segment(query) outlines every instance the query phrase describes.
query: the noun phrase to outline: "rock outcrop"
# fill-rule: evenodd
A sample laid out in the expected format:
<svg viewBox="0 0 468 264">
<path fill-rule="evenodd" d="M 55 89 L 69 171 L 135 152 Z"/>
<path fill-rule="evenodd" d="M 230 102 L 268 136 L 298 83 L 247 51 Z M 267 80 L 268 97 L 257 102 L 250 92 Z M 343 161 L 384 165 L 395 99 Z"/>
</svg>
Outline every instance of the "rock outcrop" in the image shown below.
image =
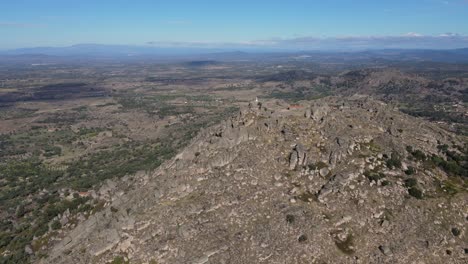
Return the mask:
<svg viewBox="0 0 468 264">
<path fill-rule="evenodd" d="M 299 167 L 304 166 L 307 164 L 307 154 L 305 149 L 303 145 L 301 144 L 296 144 L 294 148 L 290 155 L 289 160 L 289 166 L 290 170 L 293 170 Z"/>
<path fill-rule="evenodd" d="M 263 102 L 262 107 L 245 108 L 235 117 L 214 127 L 204 129 L 185 150 L 152 173 L 128 177 L 103 186 L 108 197 L 103 209 L 90 216 L 73 230 L 57 238 L 57 243 L 39 263 L 107 263 L 119 256 L 133 263 L 416 263 L 462 263 L 466 261 L 468 206 L 465 180 L 448 175 L 441 169 L 411 157 L 407 145 L 429 155 L 441 155 L 439 145 L 457 146 L 463 144 L 460 138 L 424 121 L 404 115 L 383 103 L 362 97 L 346 98 L 328 98 L 313 102 L 300 102 L 311 111 L 304 115 L 304 109 L 288 109 L 287 104 L 279 102 Z M 415 169 L 412 175 L 405 171 L 410 167 Z M 423 197 L 415 197 L 417 187 Z M 451 230 L 456 227 L 456 237 Z"/>
</svg>

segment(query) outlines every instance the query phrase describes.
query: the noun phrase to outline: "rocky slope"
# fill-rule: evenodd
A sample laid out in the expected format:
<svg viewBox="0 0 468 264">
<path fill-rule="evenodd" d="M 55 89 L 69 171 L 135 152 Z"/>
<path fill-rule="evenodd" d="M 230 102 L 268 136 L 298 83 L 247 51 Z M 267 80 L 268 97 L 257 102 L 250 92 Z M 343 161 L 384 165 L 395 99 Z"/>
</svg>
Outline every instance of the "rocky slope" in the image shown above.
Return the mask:
<svg viewBox="0 0 468 264">
<path fill-rule="evenodd" d="M 349 99 L 327 98 L 291 106 L 279 101 L 269 101 L 259 105 L 254 103 L 226 122 L 205 130 L 177 157 L 164 164 L 152 174 L 129 177 L 117 182 L 109 181 L 97 194 L 108 201 L 102 211 L 90 216 L 73 230 L 63 236 L 39 263 L 105 263 L 122 258 L 132 263 L 429 263 L 466 263 L 468 259 L 468 193 L 463 160 L 458 163 L 455 175 L 445 165 L 451 157 L 462 155 L 463 140 L 431 124 L 403 114 L 383 103 L 364 97 L 355 96 Z"/>
</svg>

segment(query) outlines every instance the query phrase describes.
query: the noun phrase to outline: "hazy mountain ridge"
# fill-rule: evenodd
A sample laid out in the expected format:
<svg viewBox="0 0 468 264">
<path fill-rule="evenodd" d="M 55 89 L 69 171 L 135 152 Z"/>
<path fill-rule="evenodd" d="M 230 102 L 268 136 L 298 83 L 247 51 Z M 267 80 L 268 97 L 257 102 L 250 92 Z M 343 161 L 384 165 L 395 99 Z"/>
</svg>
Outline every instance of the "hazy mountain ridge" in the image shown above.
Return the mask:
<svg viewBox="0 0 468 264">
<path fill-rule="evenodd" d="M 19 56 L 26 55 L 33 55 L 69 57 L 79 56 L 91 59 L 102 58 L 124 58 L 153 56 L 155 59 L 169 57 L 181 59 L 185 56 L 191 58 L 228 60 L 275 59 L 292 59 L 325 61 L 374 60 L 382 59 L 386 60 L 403 61 L 428 61 L 452 63 L 468 63 L 468 48 L 463 49 L 441 50 L 419 50 L 408 49 L 352 51 L 331 51 L 323 50 L 313 51 L 281 50 L 254 48 L 256 49 L 240 49 L 237 52 L 235 49 L 217 48 L 165 47 L 141 46 L 115 45 L 92 44 L 80 44 L 66 47 L 43 47 L 23 48 L 11 50 L 0 51 L 0 56 L 13 60 Z"/>
</svg>

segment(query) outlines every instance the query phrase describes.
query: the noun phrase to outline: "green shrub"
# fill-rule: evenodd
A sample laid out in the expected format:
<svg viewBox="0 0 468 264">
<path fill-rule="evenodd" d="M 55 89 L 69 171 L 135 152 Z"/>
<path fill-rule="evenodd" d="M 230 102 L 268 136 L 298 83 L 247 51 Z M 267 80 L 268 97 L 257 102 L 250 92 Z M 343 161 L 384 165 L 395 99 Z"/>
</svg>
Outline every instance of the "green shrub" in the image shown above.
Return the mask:
<svg viewBox="0 0 468 264">
<path fill-rule="evenodd" d="M 416 172 L 415 168 L 410 166 L 410 167 L 407 168 L 407 170 L 405 170 L 405 174 L 408 175 L 412 175 Z"/>
<path fill-rule="evenodd" d="M 416 186 L 418 182 L 417 181 L 417 180 L 413 178 L 408 178 L 410 179 L 405 180 L 405 185 L 407 188 L 411 188 Z"/>
<path fill-rule="evenodd" d="M 460 229 L 459 229 L 455 227 L 451 229 L 452 234 L 457 237 L 460 236 L 461 232 Z"/>
<path fill-rule="evenodd" d="M 411 153 L 416 160 L 422 161 L 426 160 L 427 157 L 426 157 L 425 153 L 420 150 L 416 150 Z"/>
<path fill-rule="evenodd" d="M 409 188 L 408 191 L 410 195 L 418 199 L 422 199 L 423 198 L 423 194 L 421 190 L 416 187 L 411 187 L 413 188 Z"/>
<path fill-rule="evenodd" d="M 385 178 L 385 174 L 381 173 L 379 173 L 372 171 L 365 171 L 364 174 L 368 179 L 371 182 L 376 182 L 384 178 Z"/>
<path fill-rule="evenodd" d="M 127 260 L 126 262 L 124 258 L 120 256 L 116 256 L 111 262 L 108 263 L 111 264 L 129 264 L 129 263 Z"/>
<path fill-rule="evenodd" d="M 449 146 L 446 144 L 442 145 L 438 145 L 438 146 L 437 148 L 444 153 L 448 151 Z"/>
<path fill-rule="evenodd" d="M 431 157 L 431 161 L 435 166 L 439 166 L 444 163 L 445 163 L 445 160 L 438 156 L 434 155 Z"/>
<path fill-rule="evenodd" d="M 61 223 L 57 220 L 56 220 L 51 224 L 51 228 L 54 230 L 57 230 L 61 228 L 62 227 Z"/>
<path fill-rule="evenodd" d="M 445 162 L 441 164 L 441 165 L 445 172 L 452 175 L 461 175 L 462 169 L 462 168 L 457 162 L 452 160 L 452 161 Z"/>
<path fill-rule="evenodd" d="M 416 160 L 421 161 L 425 161 L 427 158 L 426 154 L 420 150 L 416 150 L 412 147 L 411 146 L 407 146 L 406 149 L 411 155 L 410 157 L 415 159 Z"/>
<path fill-rule="evenodd" d="M 62 152 L 62 149 L 60 147 L 56 146 L 46 146 L 44 149 L 44 155 L 45 157 L 60 156 Z"/>
<path fill-rule="evenodd" d="M 394 152 L 392 152 L 391 157 L 386 161 L 386 165 L 389 169 L 400 168 L 401 168 L 402 164 L 401 163 L 401 158 L 398 153 Z"/>
<path fill-rule="evenodd" d="M 308 238 L 307 237 L 306 235 L 302 235 L 298 238 L 298 242 L 302 243 L 306 242 Z"/>
<path fill-rule="evenodd" d="M 448 174 L 454 176 L 468 177 L 468 161 L 467 163 L 468 157 L 466 155 L 463 157 L 460 155 L 452 153 L 447 153 L 448 159 L 447 161 L 440 157 L 435 155 L 432 156 L 430 162 L 433 165 L 439 167 L 443 170 Z"/>
<path fill-rule="evenodd" d="M 292 224 L 295 220 L 295 216 L 293 215 L 288 214 L 287 216 L 286 214 L 286 219 L 287 223 L 288 223 Z"/>
</svg>

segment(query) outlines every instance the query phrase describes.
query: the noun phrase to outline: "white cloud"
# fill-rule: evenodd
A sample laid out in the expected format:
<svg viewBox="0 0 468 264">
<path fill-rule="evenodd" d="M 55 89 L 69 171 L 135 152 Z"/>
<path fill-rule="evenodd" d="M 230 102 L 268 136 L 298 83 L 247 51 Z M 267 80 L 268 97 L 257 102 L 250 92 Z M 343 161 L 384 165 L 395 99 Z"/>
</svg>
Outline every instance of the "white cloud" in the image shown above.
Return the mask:
<svg viewBox="0 0 468 264">
<path fill-rule="evenodd" d="M 39 24 L 26 23 L 8 22 L 0 22 L 0 28 L 31 28 L 44 27 L 47 25 Z"/>
<path fill-rule="evenodd" d="M 468 36 L 452 33 L 446 33 L 438 35 L 427 35 L 411 32 L 406 34 L 391 36 L 393 35 L 363 36 L 349 36 L 319 37 L 311 36 L 292 38 L 276 38 L 261 40 L 230 42 L 197 41 L 187 42 L 157 41 L 146 43 L 154 46 L 165 47 L 182 47 L 205 48 L 265 48 L 278 49 L 331 50 L 335 49 L 345 50 L 368 49 L 384 49 L 403 48 L 426 49 L 440 49 L 463 48 L 468 47 Z"/>
<path fill-rule="evenodd" d="M 412 32 L 410 32 L 406 34 L 403 36 L 414 37 L 422 37 L 423 35 L 418 33 Z"/>
<path fill-rule="evenodd" d="M 447 32 L 449 33 L 444 33 L 439 35 L 439 37 L 460 37 L 460 35 L 456 33 L 455 33 Z"/>
</svg>

